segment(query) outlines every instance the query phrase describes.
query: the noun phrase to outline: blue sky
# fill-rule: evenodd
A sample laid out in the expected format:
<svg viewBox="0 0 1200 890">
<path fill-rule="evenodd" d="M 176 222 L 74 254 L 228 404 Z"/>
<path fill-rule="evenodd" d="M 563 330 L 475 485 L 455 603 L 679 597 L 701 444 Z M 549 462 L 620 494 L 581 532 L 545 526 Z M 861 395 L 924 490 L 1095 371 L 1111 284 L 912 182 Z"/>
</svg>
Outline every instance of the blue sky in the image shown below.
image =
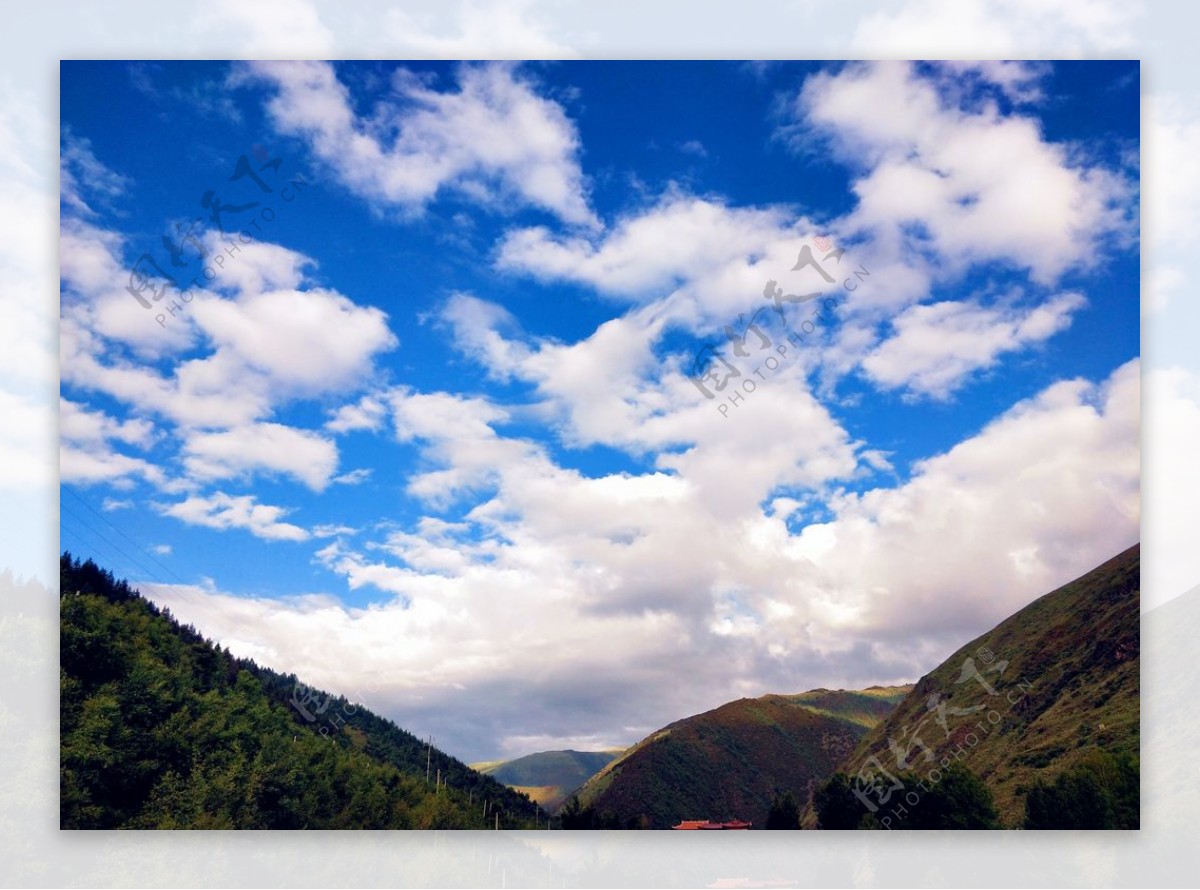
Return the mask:
<svg viewBox="0 0 1200 890">
<path fill-rule="evenodd" d="M 827 63 L 248 64 L 62 63 L 61 546 L 101 560 L 235 651 L 348 695 L 371 683 L 371 706 L 472 760 L 554 747 L 628 744 L 658 726 L 738 696 L 914 679 L 975 633 L 1139 539 L 1138 63 L 1134 62 L 838 65 Z M 688 376 L 707 342 L 740 372 L 709 400 Z M 790 294 L 822 293 L 777 315 L 763 292 L 768 279 Z M 724 331 L 760 311 L 764 340 L 751 330 L 740 358 Z M 224 238 L 201 199 L 211 190 L 226 207 Z M 837 306 L 797 345 L 813 305 Z M 805 247 L 832 277 L 792 267 Z M 141 256 L 191 290 L 185 302 Z M 269 191 L 235 172 L 241 157 Z M 172 267 L 164 233 L 182 248 Z"/>
</svg>

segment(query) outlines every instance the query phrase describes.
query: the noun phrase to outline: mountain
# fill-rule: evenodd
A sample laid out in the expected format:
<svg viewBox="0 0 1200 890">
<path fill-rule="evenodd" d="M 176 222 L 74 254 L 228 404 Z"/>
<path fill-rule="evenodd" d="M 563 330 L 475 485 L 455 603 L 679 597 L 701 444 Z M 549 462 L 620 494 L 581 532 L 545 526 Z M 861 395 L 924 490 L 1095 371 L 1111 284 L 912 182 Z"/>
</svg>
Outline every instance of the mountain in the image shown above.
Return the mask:
<svg viewBox="0 0 1200 890">
<path fill-rule="evenodd" d="M 220 649 L 90 561 L 81 563 L 65 552 L 60 561 L 60 824 L 61 828 L 531 828 L 546 821 L 532 801 L 349 700 L 328 694 Z"/>
<path fill-rule="evenodd" d="M 1018 828 L 1025 820 L 1025 798 L 1034 793 L 1044 802 L 1052 784 L 1060 795 L 1098 798 L 1084 810 L 1110 805 L 1119 811 L 1104 825 L 1087 822 L 1096 812 L 1057 827 L 1134 827 L 1137 822 L 1137 759 L 1139 751 L 1139 676 L 1140 548 L 1137 544 L 1074 581 L 1048 593 L 960 649 L 922 679 L 888 717 L 866 734 L 841 768 L 876 809 L 875 818 L 884 819 L 911 790 L 918 800 L 925 791 L 909 789 L 914 779 L 927 782 L 955 763 L 982 781 L 991 794 L 1001 824 Z M 807 826 L 816 824 L 811 809 L 804 818 Z M 858 813 L 869 809 L 859 802 Z"/>
<path fill-rule="evenodd" d="M 797 695 L 771 695 L 731 702 L 705 713 L 676 721 L 643 739 L 588 780 L 562 811 L 564 827 L 587 825 L 601 827 L 668 828 L 682 820 L 709 819 L 721 821 L 748 820 L 763 828 L 776 797 L 789 791 L 805 799 L 811 786 L 829 776 L 864 734 L 890 712 L 912 687 L 873 687 L 859 692 L 817 690 Z"/>
<path fill-rule="evenodd" d="M 577 789 L 606 765 L 622 753 L 621 748 L 598 752 L 584 752 L 569 750 L 541 752 L 528 755 L 509 761 L 496 761 L 471 764 L 473 768 L 520 792 L 526 793 L 532 799 L 549 811 L 554 811 Z"/>
</svg>

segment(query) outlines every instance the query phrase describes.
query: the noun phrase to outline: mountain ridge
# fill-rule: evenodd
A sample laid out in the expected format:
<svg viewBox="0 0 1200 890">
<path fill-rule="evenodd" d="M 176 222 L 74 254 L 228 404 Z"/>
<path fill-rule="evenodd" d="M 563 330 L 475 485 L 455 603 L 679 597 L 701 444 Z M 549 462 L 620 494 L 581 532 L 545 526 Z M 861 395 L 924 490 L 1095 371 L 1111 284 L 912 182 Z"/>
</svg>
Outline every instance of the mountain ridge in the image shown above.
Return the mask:
<svg viewBox="0 0 1200 890">
<path fill-rule="evenodd" d="M 567 749 L 534 753 L 510 760 L 489 761 L 470 764 L 472 768 L 492 777 L 517 791 L 522 792 L 549 811 L 554 811 L 574 792 L 605 765 L 622 754 L 624 749 L 613 749 L 602 751 L 579 751 Z"/>
</svg>

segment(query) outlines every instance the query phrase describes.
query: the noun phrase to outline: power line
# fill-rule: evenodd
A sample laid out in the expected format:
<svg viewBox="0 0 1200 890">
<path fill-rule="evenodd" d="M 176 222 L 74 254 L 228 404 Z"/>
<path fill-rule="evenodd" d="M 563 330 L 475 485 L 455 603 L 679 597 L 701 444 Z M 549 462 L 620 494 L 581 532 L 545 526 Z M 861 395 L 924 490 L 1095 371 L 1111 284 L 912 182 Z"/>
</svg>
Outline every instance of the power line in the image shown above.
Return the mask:
<svg viewBox="0 0 1200 890">
<path fill-rule="evenodd" d="M 122 575 L 130 577 L 140 576 L 145 570 L 130 571 L 131 563 L 119 556 L 107 546 L 102 546 L 93 541 L 89 541 L 87 536 L 77 529 L 71 528 L 66 522 L 67 514 L 61 514 L 60 532 L 69 535 L 78 543 L 78 547 L 65 549 L 74 549 L 76 557 L 92 556 Z M 77 521 L 72 513 L 72 519 Z"/>
<path fill-rule="evenodd" d="M 60 508 L 62 508 L 80 524 L 125 557 L 128 563 L 136 567 L 139 574 L 149 574 L 151 580 L 161 584 L 166 584 L 158 574 L 139 562 L 122 548 L 91 526 L 65 504 L 60 504 Z"/>
<path fill-rule="evenodd" d="M 136 548 L 152 562 L 182 585 L 187 583 L 168 567 L 152 556 L 148 551 L 116 525 L 70 488 L 64 489 L 88 509 Z"/>
</svg>

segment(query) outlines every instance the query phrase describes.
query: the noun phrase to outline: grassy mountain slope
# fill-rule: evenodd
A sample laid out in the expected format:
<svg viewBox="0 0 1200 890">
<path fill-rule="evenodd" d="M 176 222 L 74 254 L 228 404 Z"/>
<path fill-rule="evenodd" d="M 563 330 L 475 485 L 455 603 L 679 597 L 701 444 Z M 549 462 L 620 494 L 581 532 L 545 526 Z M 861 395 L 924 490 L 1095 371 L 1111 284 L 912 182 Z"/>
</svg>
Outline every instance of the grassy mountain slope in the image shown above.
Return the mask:
<svg viewBox="0 0 1200 890">
<path fill-rule="evenodd" d="M 530 754 L 510 761 L 496 761 L 472 764 L 472 767 L 516 790 L 524 793 L 548 810 L 553 811 L 592 776 L 623 752 L 619 750 L 585 752 L 563 750 Z"/>
<path fill-rule="evenodd" d="M 774 796 L 789 790 L 802 799 L 813 785 L 827 777 L 866 731 L 909 691 L 910 686 L 854 692 L 819 690 L 799 695 L 770 695 L 731 702 L 705 713 L 680 720 L 646 737 L 591 778 L 578 792 L 579 804 L 625 827 L 667 828 L 683 819 L 749 820 L 763 827 Z"/>
<path fill-rule="evenodd" d="M 65 828 L 475 828 L 502 827 L 534 827 L 537 807 L 528 798 L 477 772 L 354 703 L 299 684 L 295 675 L 282 675 L 218 648 L 91 562 L 81 563 L 64 554 L 60 563 L 60 825 Z M 445 782 L 438 790 L 426 780 L 427 757 L 434 776 L 439 769 Z"/>
<path fill-rule="evenodd" d="M 1139 672 L 1140 547 L 1135 545 L 1082 577 L 1042 597 L 965 646 L 922 679 L 890 715 L 863 737 L 853 755 L 839 768 L 854 776 L 872 754 L 890 771 L 896 772 L 896 759 L 889 738 L 919 776 L 957 752 L 959 762 L 985 782 L 993 794 L 1002 821 L 1009 826 L 1019 825 L 1024 811 L 1024 794 L 1035 780 L 1051 781 L 1098 751 L 1139 756 Z M 918 737 L 934 757 L 931 761 L 914 739 Z M 930 697 L 947 708 L 940 716 Z"/>
</svg>

